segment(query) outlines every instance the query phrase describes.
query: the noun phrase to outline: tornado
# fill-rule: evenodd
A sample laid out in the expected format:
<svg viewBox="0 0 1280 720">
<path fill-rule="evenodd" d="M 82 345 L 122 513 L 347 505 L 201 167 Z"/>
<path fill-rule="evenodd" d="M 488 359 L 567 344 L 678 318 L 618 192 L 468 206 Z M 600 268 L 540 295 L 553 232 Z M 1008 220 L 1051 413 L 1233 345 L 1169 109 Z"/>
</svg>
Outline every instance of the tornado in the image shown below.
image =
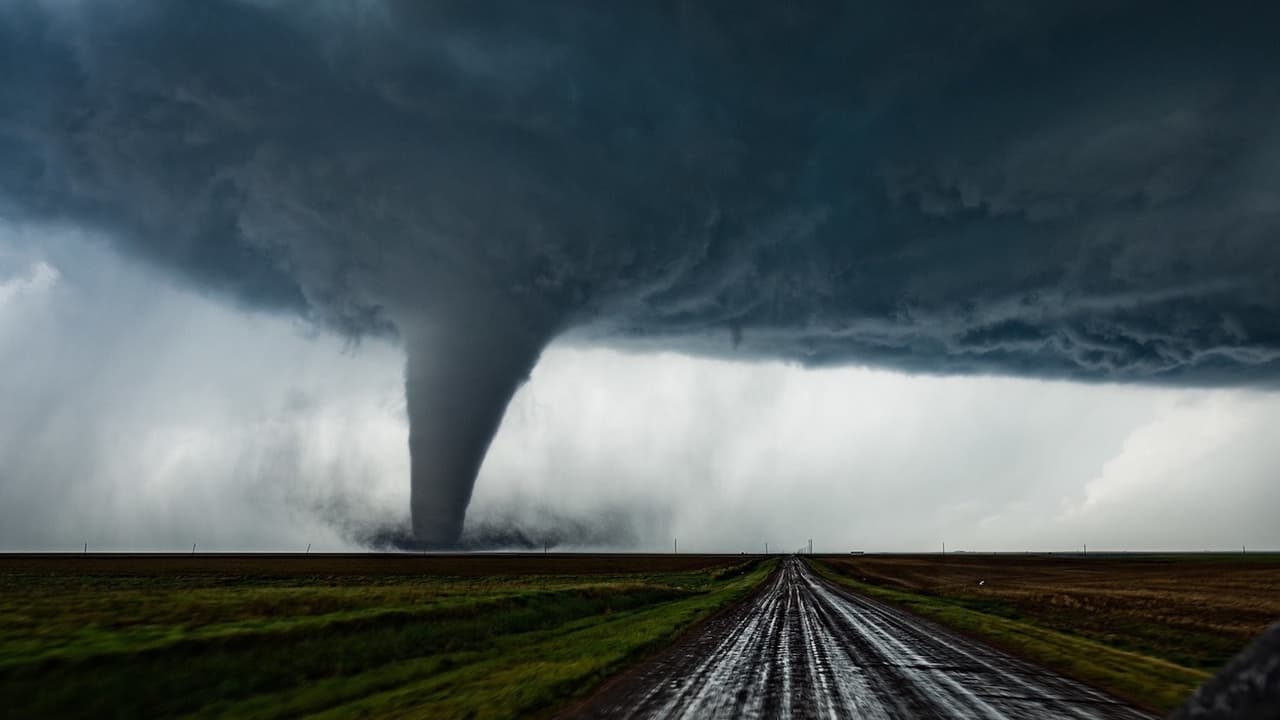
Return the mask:
<svg viewBox="0 0 1280 720">
<path fill-rule="evenodd" d="M 425 548 L 450 548 L 458 543 L 477 474 L 513 393 L 526 381 L 548 339 L 546 333 L 500 321 L 491 314 L 467 314 L 463 318 L 438 318 L 409 327 L 403 334 L 407 356 L 405 379 L 411 465 L 411 517 L 415 544 Z"/>
<path fill-rule="evenodd" d="M 603 344 L 815 365 L 877 366 L 912 373 L 1017 375 L 1084 381 L 1277 386 L 1280 382 L 1280 220 L 1275 179 L 1280 137 L 1264 119 L 1280 114 L 1280 58 L 1268 22 L 1252 13 L 1221 13 L 1206 29 L 1204 13 L 1132 6 L 1011 16 L 1001 4 L 950 3 L 927 22 L 889 2 L 872 24 L 834 4 L 797 12 L 776 2 L 740 2 L 691 15 L 672 3 L 557 3 L 525 12 L 502 2 L 483 12 L 457 12 L 452 3 L 397 3 L 357 17 L 323 3 L 206 2 L 195 16 L 179 3 L 138 3 L 123 15 L 104 3 L 27 2 L 0 4 L 0 238 L 83 230 L 178 283 L 256 310 L 291 313 L 351 338 L 396 336 L 405 347 L 413 532 L 413 547 L 457 542 L 478 469 L 510 399 L 551 337 L 562 332 Z M 950 62 L 920 62 L 919 47 Z"/>
</svg>

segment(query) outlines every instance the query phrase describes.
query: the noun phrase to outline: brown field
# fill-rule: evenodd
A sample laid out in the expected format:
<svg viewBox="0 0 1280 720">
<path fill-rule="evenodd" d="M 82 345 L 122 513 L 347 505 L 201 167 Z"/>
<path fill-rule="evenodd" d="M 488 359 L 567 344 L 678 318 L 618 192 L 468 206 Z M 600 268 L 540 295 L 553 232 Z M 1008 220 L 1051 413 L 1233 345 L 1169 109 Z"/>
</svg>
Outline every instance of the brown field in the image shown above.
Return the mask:
<svg viewBox="0 0 1280 720">
<path fill-rule="evenodd" d="M 945 556 L 827 556 L 822 560 L 839 573 L 854 580 L 951 601 L 969 609 L 1026 622 L 1200 670 L 1213 671 L 1270 624 L 1280 620 L 1280 554 L 1239 555 L 1209 554 L 1065 556 L 953 554 Z"/>
<path fill-rule="evenodd" d="M 548 575 L 606 575 L 640 573 L 683 573 L 740 563 L 745 559 L 742 555 L 654 554 L 500 553 L 436 554 L 379 553 L 375 554 L 131 554 L 99 553 L 33 554 L 0 554 L 0 577 L 19 575 L 114 576 L 201 576 L 281 578 L 314 577 L 401 577 L 405 576 L 472 577 Z"/>
</svg>

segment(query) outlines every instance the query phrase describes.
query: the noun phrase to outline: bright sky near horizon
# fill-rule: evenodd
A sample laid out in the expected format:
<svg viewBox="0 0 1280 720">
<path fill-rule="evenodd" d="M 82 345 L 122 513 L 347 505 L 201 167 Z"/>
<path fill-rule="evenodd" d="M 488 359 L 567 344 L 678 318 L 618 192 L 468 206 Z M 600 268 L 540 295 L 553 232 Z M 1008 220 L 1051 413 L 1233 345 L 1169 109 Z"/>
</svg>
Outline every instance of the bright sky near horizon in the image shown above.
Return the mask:
<svg viewBox="0 0 1280 720">
<path fill-rule="evenodd" d="M 674 535 L 688 551 L 790 550 L 813 536 L 818 550 L 930 550 L 941 547 L 976 550 L 1177 549 L 1280 548 L 1280 529 L 1274 522 L 1280 487 L 1273 479 L 1280 452 L 1272 434 L 1280 419 L 1280 394 L 1248 389 L 1202 390 L 985 377 L 920 376 L 854 367 L 811 370 L 777 362 L 740 362 L 559 343 L 548 349 L 512 402 L 480 473 L 470 523 L 518 526 L 533 535 L 568 526 L 582 545 L 665 551 Z M 241 310 L 178 286 L 80 234 L 53 229 L 8 227 L 0 238 L 0 398 L 0 550 L 120 549 L 171 550 L 197 543 L 210 550 L 358 549 L 359 533 L 388 522 L 407 522 L 408 457 L 401 349 L 381 340 L 346 344 L 287 317 Z"/>
</svg>

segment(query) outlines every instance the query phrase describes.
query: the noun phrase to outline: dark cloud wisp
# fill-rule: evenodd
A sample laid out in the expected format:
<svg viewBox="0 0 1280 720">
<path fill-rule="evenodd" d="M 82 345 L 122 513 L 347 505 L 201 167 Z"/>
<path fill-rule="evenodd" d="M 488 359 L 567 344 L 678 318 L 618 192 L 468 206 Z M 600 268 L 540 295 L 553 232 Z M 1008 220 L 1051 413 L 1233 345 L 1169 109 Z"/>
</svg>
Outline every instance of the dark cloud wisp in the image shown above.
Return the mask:
<svg viewBox="0 0 1280 720">
<path fill-rule="evenodd" d="M 780 357 L 810 364 L 865 363 L 919 372 L 999 373 L 1114 381 L 1273 385 L 1280 374 L 1280 144 L 1275 8 L 1264 4 L 1156 3 L 802 3 L 387 2 L 344 5 L 280 2 L 45 4 L 32 0 L 0 9 L 0 211 L 7 219 L 67 222 L 100 230 L 128 254 L 255 307 L 295 310 L 347 334 L 399 334 L 406 346 L 415 535 L 425 543 L 456 541 L 476 473 L 507 402 L 551 338 L 562 334 L 748 357 Z"/>
</svg>

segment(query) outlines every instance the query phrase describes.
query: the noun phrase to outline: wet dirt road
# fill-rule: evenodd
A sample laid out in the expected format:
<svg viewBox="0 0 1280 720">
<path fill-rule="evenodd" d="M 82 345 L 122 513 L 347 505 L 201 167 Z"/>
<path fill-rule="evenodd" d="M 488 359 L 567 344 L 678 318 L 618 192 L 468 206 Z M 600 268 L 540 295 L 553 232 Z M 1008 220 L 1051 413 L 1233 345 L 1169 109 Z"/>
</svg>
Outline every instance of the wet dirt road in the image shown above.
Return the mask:
<svg viewBox="0 0 1280 720">
<path fill-rule="evenodd" d="M 606 689 L 579 712 L 586 717 L 665 718 L 816 717 L 899 718 L 1147 718 L 1151 717 L 1079 684 L 1023 662 L 873 600 L 843 591 L 817 577 L 797 558 L 787 558 L 762 592 L 746 603 L 712 620 L 694 635 Z"/>
</svg>

